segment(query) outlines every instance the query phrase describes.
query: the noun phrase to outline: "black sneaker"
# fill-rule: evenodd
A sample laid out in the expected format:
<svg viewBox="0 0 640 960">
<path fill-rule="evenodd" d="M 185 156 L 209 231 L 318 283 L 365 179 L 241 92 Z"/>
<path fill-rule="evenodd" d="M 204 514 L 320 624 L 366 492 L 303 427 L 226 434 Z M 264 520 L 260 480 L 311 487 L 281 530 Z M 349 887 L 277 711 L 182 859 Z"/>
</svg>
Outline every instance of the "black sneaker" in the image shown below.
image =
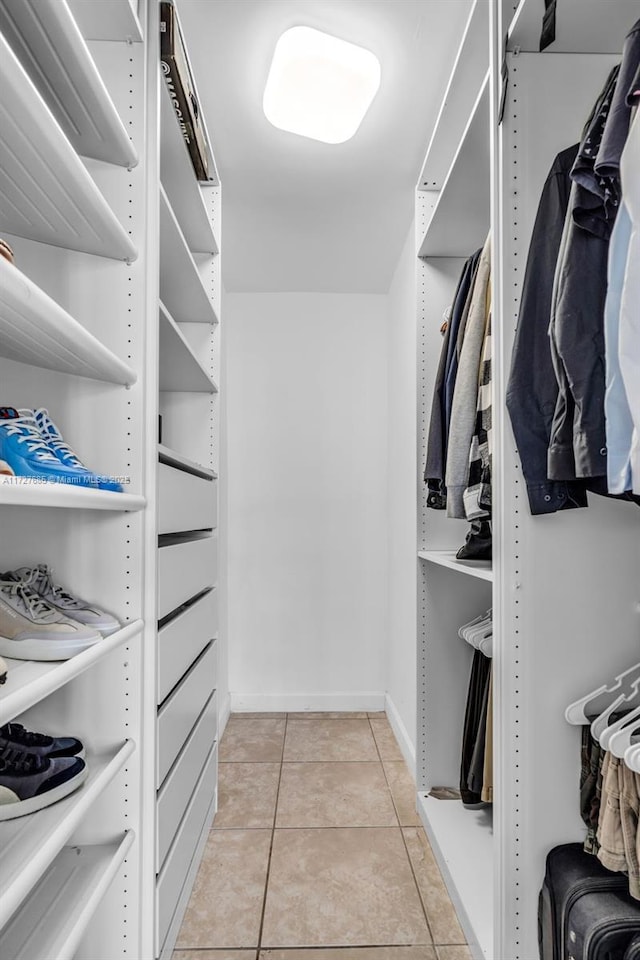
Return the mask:
<svg viewBox="0 0 640 960">
<path fill-rule="evenodd" d="M 84 760 L 72 757 L 51 758 L 19 752 L 6 748 L 0 754 L 0 822 L 34 813 L 67 796 L 82 784 L 88 773 Z"/>
<path fill-rule="evenodd" d="M 492 534 L 490 521 L 477 519 L 472 521 L 470 529 L 466 536 L 466 542 L 458 551 L 456 555 L 456 559 L 461 560 L 492 560 Z"/>
<path fill-rule="evenodd" d="M 0 755 L 8 748 L 18 752 L 30 753 L 45 757 L 55 758 L 66 757 L 84 757 L 84 747 L 81 741 L 75 738 L 57 738 L 47 735 L 26 730 L 20 723 L 8 723 L 0 728 Z"/>
</svg>

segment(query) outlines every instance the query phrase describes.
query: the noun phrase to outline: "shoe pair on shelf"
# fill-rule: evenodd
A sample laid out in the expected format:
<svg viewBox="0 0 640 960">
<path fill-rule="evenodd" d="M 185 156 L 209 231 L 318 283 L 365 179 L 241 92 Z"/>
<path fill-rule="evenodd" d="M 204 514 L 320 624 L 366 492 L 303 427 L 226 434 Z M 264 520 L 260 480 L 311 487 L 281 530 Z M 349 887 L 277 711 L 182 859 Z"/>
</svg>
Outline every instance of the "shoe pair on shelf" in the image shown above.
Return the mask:
<svg viewBox="0 0 640 960">
<path fill-rule="evenodd" d="M 471 526 L 466 536 L 465 544 L 459 549 L 456 555 L 456 559 L 469 561 L 488 560 L 492 560 L 492 538 L 491 521 L 482 519 L 476 519 L 471 522 Z"/>
<path fill-rule="evenodd" d="M 85 781 L 88 771 L 84 758 L 84 748 L 82 742 L 75 738 L 58 738 L 26 730 L 20 723 L 8 723 L 0 728 L 0 821 L 12 819 L 33 813 L 67 796 Z"/>
<path fill-rule="evenodd" d="M 122 486 L 114 480 L 96 475 L 87 468 L 65 442 L 60 432 L 49 416 L 47 409 L 19 409 L 12 407 L 0 407 L 0 475 L 34 478 L 41 482 L 67 483 L 72 485 L 122 493 Z"/>
<path fill-rule="evenodd" d="M 72 594 L 53 581 L 51 569 L 45 563 L 32 567 L 26 567 L 0 574 L 0 656 L 24 660 L 66 660 L 99 641 L 102 635 L 108 635 L 119 629 L 121 625 L 112 615 Z"/>
</svg>

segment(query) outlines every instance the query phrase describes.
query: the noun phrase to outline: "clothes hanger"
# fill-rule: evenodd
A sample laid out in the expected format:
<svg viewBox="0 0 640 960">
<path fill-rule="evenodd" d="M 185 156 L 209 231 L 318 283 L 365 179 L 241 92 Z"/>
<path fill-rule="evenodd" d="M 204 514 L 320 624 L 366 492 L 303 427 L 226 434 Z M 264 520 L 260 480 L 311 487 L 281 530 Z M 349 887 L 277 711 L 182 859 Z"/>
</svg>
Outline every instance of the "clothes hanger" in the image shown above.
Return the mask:
<svg viewBox="0 0 640 960">
<path fill-rule="evenodd" d="M 606 748 L 615 756 L 621 759 L 623 758 L 627 749 L 631 746 L 636 746 L 638 741 L 632 741 L 632 736 L 640 731 L 640 708 L 637 708 L 616 724 L 605 730 L 601 739 L 606 739 Z M 614 731 L 613 727 L 618 727 Z"/>
<path fill-rule="evenodd" d="M 640 744 L 635 743 L 628 747 L 624 755 L 624 762 L 627 767 L 634 772 L 640 774 Z"/>
<path fill-rule="evenodd" d="M 635 730 L 634 722 L 640 718 L 640 706 L 633 709 L 613 723 L 609 722 L 611 716 L 620 705 L 616 702 L 608 710 L 594 721 L 591 726 L 592 736 L 597 739 L 603 749 L 610 750 L 610 745 L 613 737 L 615 736 L 629 725 L 629 735 L 634 728 Z M 630 745 L 630 738 L 626 745 Z"/>
<path fill-rule="evenodd" d="M 592 723 L 595 714 L 597 719 L 604 714 L 612 712 L 624 703 L 632 700 L 640 696 L 640 662 L 614 678 L 610 684 L 604 684 L 586 695 L 570 704 L 565 711 L 565 718 L 569 724 L 582 725 Z M 624 688 L 630 683 L 630 695 L 620 694 L 616 697 L 616 693 Z"/>
</svg>

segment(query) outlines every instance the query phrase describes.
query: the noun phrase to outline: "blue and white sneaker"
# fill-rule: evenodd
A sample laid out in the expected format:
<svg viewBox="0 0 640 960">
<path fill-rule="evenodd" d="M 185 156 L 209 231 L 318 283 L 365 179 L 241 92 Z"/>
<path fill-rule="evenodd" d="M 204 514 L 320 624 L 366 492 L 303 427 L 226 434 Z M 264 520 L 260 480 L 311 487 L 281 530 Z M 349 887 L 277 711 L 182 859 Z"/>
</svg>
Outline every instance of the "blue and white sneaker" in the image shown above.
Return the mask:
<svg viewBox="0 0 640 960">
<path fill-rule="evenodd" d="M 64 440 L 59 430 L 51 419 L 45 407 L 33 411 L 27 410 L 20 410 L 21 414 L 33 416 L 41 434 L 60 461 L 64 466 L 85 471 L 93 476 L 94 481 L 98 489 L 116 492 L 122 492 L 123 488 L 120 484 L 106 477 L 98 476 L 89 471 L 75 453 Z"/>
<path fill-rule="evenodd" d="M 75 737 L 55 737 L 28 730 L 22 724 L 11 722 L 0 726 L 0 754 L 4 754 L 8 750 L 19 752 L 35 754 L 42 757 L 57 758 L 65 757 L 84 758 L 85 752 L 83 743 Z"/>
<path fill-rule="evenodd" d="M 84 468 L 62 462 L 42 434 L 30 410 L 19 411 L 12 407 L 0 407 L 0 475 L 20 477 L 37 478 L 44 482 L 66 483 L 77 486 L 98 488 L 96 477 Z"/>
<path fill-rule="evenodd" d="M 88 774 L 88 770 L 84 760 L 77 757 L 48 757 L 32 753 L 20 752 L 9 747 L 0 750 L 0 822 L 34 813 L 65 797 L 82 785 Z"/>
</svg>

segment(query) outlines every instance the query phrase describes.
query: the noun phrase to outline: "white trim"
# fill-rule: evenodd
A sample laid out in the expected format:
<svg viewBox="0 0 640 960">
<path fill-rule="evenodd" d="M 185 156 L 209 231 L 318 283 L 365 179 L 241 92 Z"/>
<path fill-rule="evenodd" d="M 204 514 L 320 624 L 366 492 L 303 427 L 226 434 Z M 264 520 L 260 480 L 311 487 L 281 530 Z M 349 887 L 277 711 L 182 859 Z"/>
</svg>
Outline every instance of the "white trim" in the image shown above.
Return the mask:
<svg viewBox="0 0 640 960">
<path fill-rule="evenodd" d="M 405 725 L 403 720 L 391 696 L 387 693 L 385 696 L 385 702 L 384 709 L 392 729 L 414 781 L 416 773 L 416 754 L 415 741 L 411 736 Z"/>
<path fill-rule="evenodd" d="M 348 692 L 325 694 L 282 694 L 246 695 L 231 691 L 230 696 L 231 711 L 235 713 L 248 712 L 296 712 L 311 711 L 316 712 L 383 711 L 385 704 L 385 692 Z"/>
<path fill-rule="evenodd" d="M 218 741 L 220 742 L 230 716 L 232 707 L 231 704 L 231 695 L 227 694 L 225 698 L 220 701 L 218 721 Z"/>
</svg>

